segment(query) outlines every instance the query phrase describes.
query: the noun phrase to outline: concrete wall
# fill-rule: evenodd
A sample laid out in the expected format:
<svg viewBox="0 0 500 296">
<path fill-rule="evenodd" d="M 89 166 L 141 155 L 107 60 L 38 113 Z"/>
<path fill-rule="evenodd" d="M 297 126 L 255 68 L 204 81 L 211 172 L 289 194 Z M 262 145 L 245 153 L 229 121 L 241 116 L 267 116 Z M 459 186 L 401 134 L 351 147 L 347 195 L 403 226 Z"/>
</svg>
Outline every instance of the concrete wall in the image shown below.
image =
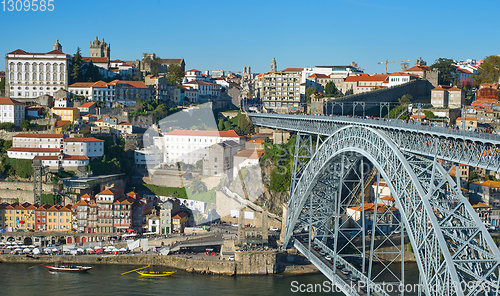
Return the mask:
<svg viewBox="0 0 500 296">
<path fill-rule="evenodd" d="M 34 203 L 34 195 L 33 191 L 34 187 L 33 182 L 0 182 L 0 202 L 5 202 L 10 203 L 17 202 L 22 203 L 27 202 Z M 57 190 L 59 185 L 55 184 L 48 184 L 42 183 L 42 189 L 44 193 L 53 193 L 53 188 Z"/>
<path fill-rule="evenodd" d="M 0 139 L 7 140 L 12 140 L 13 136 L 17 135 L 18 134 L 22 132 L 9 132 L 2 130 L 0 130 Z M 48 130 L 34 132 L 30 132 L 28 133 L 39 134 L 50 134 L 54 133 L 53 129 Z"/>
</svg>

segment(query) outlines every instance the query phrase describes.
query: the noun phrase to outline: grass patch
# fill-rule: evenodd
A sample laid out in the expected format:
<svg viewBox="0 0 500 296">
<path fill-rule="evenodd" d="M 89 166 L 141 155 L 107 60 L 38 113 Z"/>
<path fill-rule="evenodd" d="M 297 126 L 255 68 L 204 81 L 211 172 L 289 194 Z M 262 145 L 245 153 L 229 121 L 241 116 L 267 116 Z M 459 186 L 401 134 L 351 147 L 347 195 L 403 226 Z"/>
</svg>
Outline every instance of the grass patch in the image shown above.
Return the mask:
<svg viewBox="0 0 500 296">
<path fill-rule="evenodd" d="M 153 194 L 161 196 L 170 196 L 178 198 L 187 199 L 187 194 L 185 188 L 169 187 L 164 187 L 151 184 L 132 184 L 128 187 L 135 187 L 135 191 L 139 192 L 143 192 L 151 194 Z"/>
<path fill-rule="evenodd" d="M 216 204 L 216 195 L 215 188 L 212 189 L 212 190 L 205 192 L 198 193 L 189 195 L 189 199 L 193 200 L 202 201 L 200 202 L 205 202 L 208 204 L 212 204 L 210 203 Z"/>
</svg>

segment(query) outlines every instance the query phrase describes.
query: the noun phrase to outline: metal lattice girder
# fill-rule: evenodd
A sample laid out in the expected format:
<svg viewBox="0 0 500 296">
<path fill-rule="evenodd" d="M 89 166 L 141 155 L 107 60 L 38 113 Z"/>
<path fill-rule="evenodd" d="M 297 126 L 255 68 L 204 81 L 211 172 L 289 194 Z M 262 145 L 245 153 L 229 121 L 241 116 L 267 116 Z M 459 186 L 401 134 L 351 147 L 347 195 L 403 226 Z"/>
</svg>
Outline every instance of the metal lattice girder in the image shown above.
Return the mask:
<svg viewBox="0 0 500 296">
<path fill-rule="evenodd" d="M 377 169 L 388 184 L 408 234 L 415 256 L 426 295 L 477 295 L 483 292 L 479 290 L 464 291 L 450 289 L 462 281 L 483 284 L 498 283 L 497 273 L 500 260 L 500 252 L 477 215 L 451 178 L 438 162 L 401 150 L 385 133 L 371 128 L 358 126 L 348 126 L 340 129 L 328 138 L 316 152 L 302 172 L 289 201 L 289 207 L 284 242 L 286 246 L 294 234 L 296 224 L 299 220 L 316 185 L 332 162 L 337 162 L 340 156 L 345 161 L 345 154 L 357 153 L 369 160 Z M 322 219 L 328 220 L 332 218 L 324 215 Z"/>
<path fill-rule="evenodd" d="M 370 127 L 382 130 L 400 149 L 421 155 L 433 157 L 495 171 L 500 171 L 500 135 L 484 133 L 469 132 L 460 130 L 455 130 L 439 127 L 423 126 L 418 123 L 408 123 L 394 119 L 388 120 L 366 119 L 341 116 L 309 116 L 265 114 L 253 113 L 249 115 L 254 125 L 264 126 L 278 129 L 329 136 L 342 127 L 352 125 Z"/>
</svg>

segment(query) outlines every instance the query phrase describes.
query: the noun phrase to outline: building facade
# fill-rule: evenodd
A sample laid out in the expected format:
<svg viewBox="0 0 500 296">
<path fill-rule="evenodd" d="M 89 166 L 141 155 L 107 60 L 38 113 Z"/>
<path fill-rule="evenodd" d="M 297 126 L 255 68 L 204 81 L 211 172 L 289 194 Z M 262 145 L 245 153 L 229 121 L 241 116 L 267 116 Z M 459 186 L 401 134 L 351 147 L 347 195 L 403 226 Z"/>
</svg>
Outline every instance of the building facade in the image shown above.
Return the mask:
<svg viewBox="0 0 500 296">
<path fill-rule="evenodd" d="M 59 89 L 68 89 L 69 72 L 72 61 L 72 57 L 57 49 L 46 53 L 32 53 L 19 49 L 6 54 L 6 83 L 5 88 L 7 96 L 14 99 L 27 98 L 36 98 L 42 95 L 48 95 L 53 96 Z"/>
<path fill-rule="evenodd" d="M 0 123 L 5 123 L 9 122 L 14 124 L 16 126 L 20 126 L 22 121 L 25 120 L 25 104 L 9 98 L 4 98 L 0 97 Z"/>
</svg>

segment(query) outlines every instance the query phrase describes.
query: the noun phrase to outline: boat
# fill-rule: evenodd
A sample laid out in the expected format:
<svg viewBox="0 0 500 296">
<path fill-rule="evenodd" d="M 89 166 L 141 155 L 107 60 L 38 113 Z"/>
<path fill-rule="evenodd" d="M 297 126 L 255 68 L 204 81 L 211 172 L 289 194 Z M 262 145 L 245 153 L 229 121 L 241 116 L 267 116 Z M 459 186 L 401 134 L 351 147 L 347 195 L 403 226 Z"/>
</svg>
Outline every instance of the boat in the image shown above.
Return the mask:
<svg viewBox="0 0 500 296">
<path fill-rule="evenodd" d="M 140 275 L 146 277 L 166 277 L 171 275 L 175 273 L 177 271 L 167 272 L 163 272 L 145 271 L 135 271 Z"/>
<path fill-rule="evenodd" d="M 59 266 L 53 265 L 55 266 L 50 266 L 42 264 L 45 267 L 53 271 L 75 272 L 84 272 L 89 270 L 93 268 L 94 267 L 80 266 L 62 266 L 64 265 Z"/>
</svg>

